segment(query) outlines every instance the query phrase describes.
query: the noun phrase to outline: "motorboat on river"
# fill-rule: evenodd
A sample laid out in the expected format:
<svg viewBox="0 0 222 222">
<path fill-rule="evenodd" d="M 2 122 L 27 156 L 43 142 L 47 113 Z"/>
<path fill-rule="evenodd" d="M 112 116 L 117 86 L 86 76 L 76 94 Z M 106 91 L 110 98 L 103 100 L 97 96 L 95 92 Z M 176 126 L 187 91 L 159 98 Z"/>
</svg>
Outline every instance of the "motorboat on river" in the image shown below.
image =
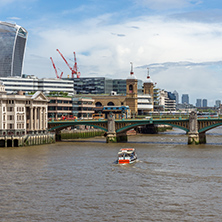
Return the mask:
<svg viewBox="0 0 222 222">
<path fill-rule="evenodd" d="M 118 164 L 127 164 L 134 163 L 137 159 L 137 155 L 134 148 L 122 148 L 118 153 L 118 161 L 117 159 Z"/>
</svg>

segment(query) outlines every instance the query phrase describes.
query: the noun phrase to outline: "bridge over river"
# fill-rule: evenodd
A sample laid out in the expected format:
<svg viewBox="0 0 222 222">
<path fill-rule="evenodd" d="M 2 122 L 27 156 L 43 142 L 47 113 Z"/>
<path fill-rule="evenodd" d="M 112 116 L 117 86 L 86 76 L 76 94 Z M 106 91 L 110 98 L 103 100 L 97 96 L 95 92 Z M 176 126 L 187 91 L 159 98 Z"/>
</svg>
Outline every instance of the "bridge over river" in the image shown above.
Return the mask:
<svg viewBox="0 0 222 222">
<path fill-rule="evenodd" d="M 63 129 L 71 126 L 84 125 L 93 126 L 94 128 L 98 128 L 105 131 L 106 139 L 106 143 L 113 142 L 127 142 L 127 136 L 126 132 L 131 129 L 141 126 L 150 124 L 157 125 L 168 125 L 179 128 L 185 131 L 188 136 L 188 144 L 197 144 L 206 143 L 206 135 L 205 133 L 209 130 L 222 125 L 222 118 L 218 117 L 212 117 L 198 118 L 196 112 L 192 112 L 187 116 L 183 117 L 179 116 L 169 117 L 151 117 L 147 119 L 146 118 L 140 119 L 115 119 L 111 113 L 107 119 L 99 119 L 97 120 L 93 119 L 77 120 L 49 121 L 48 123 L 49 131 L 55 131 L 57 135 Z"/>
</svg>

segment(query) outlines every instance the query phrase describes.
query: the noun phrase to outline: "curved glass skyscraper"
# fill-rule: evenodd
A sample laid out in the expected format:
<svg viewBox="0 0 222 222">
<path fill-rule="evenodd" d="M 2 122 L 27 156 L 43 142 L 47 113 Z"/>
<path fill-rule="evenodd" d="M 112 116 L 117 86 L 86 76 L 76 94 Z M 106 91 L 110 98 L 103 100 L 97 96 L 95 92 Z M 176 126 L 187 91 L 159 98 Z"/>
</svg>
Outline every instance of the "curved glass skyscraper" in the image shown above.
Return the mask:
<svg viewBox="0 0 222 222">
<path fill-rule="evenodd" d="M 21 76 L 22 72 L 24 55 L 27 37 L 27 31 L 23 28 L 22 27 L 15 24 L 8 23 L 0 21 L 0 77 L 15 76 Z"/>
</svg>

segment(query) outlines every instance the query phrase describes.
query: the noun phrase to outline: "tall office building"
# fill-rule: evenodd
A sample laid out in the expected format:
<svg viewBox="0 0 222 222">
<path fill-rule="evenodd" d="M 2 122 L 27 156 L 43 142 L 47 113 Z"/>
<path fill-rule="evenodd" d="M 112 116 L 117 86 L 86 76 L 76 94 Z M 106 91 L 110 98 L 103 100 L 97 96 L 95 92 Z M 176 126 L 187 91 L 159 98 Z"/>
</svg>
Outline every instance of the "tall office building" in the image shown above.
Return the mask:
<svg viewBox="0 0 222 222">
<path fill-rule="evenodd" d="M 207 107 L 207 99 L 203 99 L 203 107 Z"/>
<path fill-rule="evenodd" d="M 202 107 L 202 99 L 197 99 L 196 102 L 196 107 Z"/>
<path fill-rule="evenodd" d="M 174 96 L 175 94 L 176 100 L 176 104 L 179 104 L 179 95 L 177 91 L 175 89 L 173 92 Z"/>
<path fill-rule="evenodd" d="M 187 94 L 182 94 L 182 104 L 187 103 L 185 104 L 189 104 L 189 95 Z"/>
<path fill-rule="evenodd" d="M 76 94 L 110 94 L 111 91 L 115 91 L 118 94 L 126 94 L 126 79 L 111 79 L 104 77 L 84 77 L 80 78 L 76 78 L 74 81 L 74 89 L 76 92 Z M 138 80 L 138 89 L 137 89 L 139 94 L 142 94 L 143 88 L 143 82 L 142 80 Z"/>
<path fill-rule="evenodd" d="M 19 25 L 3 22 L 0 21 L 0 77 L 15 76 L 21 76 L 22 72 L 24 55 L 27 37 L 27 31 Z"/>
<path fill-rule="evenodd" d="M 168 92 L 167 91 L 168 97 L 170 100 L 175 100 L 176 103 L 176 95 L 174 93 Z"/>
<path fill-rule="evenodd" d="M 219 108 L 221 104 L 221 100 L 217 100 L 215 101 L 215 105 L 218 109 Z"/>
</svg>

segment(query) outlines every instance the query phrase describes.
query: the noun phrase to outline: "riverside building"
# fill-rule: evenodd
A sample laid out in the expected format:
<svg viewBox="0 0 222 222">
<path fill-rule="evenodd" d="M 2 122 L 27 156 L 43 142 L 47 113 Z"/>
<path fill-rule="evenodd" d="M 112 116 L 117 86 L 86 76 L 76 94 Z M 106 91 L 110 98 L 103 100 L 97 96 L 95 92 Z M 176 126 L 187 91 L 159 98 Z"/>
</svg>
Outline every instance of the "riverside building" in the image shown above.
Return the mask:
<svg viewBox="0 0 222 222">
<path fill-rule="evenodd" d="M 176 109 L 176 102 L 175 97 L 173 100 L 172 94 L 171 94 L 164 90 L 161 90 L 160 93 L 160 105 L 163 106 L 163 110 L 170 111 L 175 111 Z"/>
<path fill-rule="evenodd" d="M 43 93 L 39 91 L 34 94 L 29 96 L 25 95 L 21 92 L 17 94 L 6 94 L 4 87 L 4 84 L 0 81 L 0 119 L 0 147 L 9 147 L 40 144 L 47 143 L 54 141 L 54 136 L 51 137 L 48 133 L 48 100 Z"/>
<path fill-rule="evenodd" d="M 26 44 L 27 36 L 28 32 L 22 27 L 18 25 L 9 23 L 3 22 L 0 21 L 0 77 L 15 76 L 21 76 L 23 67 L 23 63 L 24 55 Z"/>
<path fill-rule="evenodd" d="M 74 85 L 73 80 L 66 79 L 48 78 L 42 78 L 40 79 L 33 75 L 22 75 L 22 77 L 15 76 L 15 77 L 9 76 L 11 77 L 0 77 L 0 80 L 4 83 L 6 92 L 8 93 L 12 93 L 18 91 L 23 91 L 27 93 L 36 92 L 36 91 L 40 91 L 46 94 L 50 92 L 57 92 L 55 93 L 64 92 L 70 94 L 68 95 L 73 95 L 74 93 Z"/>
<path fill-rule="evenodd" d="M 82 78 L 75 78 L 74 81 L 74 89 L 77 95 L 78 94 L 110 94 L 111 91 L 115 91 L 118 95 L 126 95 L 127 86 L 126 79 L 111 79 L 104 77 L 84 77 Z M 138 80 L 138 89 L 138 93 L 142 93 L 143 80 Z"/>
</svg>

